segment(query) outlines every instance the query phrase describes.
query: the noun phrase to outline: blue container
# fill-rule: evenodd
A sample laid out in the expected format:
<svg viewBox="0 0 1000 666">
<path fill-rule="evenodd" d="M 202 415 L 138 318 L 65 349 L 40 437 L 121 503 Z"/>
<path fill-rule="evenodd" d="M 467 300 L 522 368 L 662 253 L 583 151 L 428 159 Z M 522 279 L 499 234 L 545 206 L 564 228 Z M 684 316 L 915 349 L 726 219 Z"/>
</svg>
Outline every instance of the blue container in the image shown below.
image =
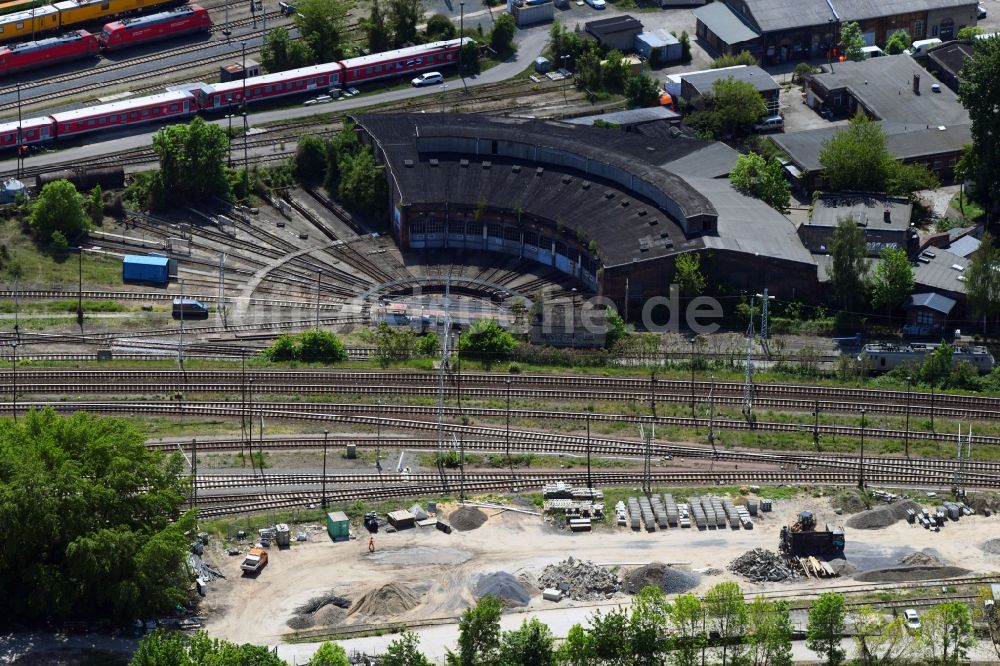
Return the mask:
<svg viewBox="0 0 1000 666">
<path fill-rule="evenodd" d="M 124 282 L 137 282 L 161 285 L 166 285 L 169 280 L 169 258 L 157 256 L 148 256 L 128 255 L 123 258 L 122 273 Z"/>
</svg>

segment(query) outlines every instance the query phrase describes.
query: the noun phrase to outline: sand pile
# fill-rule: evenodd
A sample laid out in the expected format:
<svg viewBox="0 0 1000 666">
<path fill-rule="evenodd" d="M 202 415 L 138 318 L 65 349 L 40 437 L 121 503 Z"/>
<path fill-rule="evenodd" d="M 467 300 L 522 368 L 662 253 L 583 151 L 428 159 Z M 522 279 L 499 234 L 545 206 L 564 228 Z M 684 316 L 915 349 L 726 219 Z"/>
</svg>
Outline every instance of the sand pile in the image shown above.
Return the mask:
<svg viewBox="0 0 1000 666">
<path fill-rule="evenodd" d="M 449 514 L 448 520 L 453 528 L 459 531 L 470 531 L 476 529 L 481 526 L 486 522 L 487 518 L 486 514 L 477 508 L 469 506 L 462 506 Z"/>
<path fill-rule="evenodd" d="M 348 614 L 353 615 L 357 613 L 370 616 L 392 616 L 404 613 L 414 608 L 420 604 L 420 597 L 408 588 L 394 583 L 390 583 L 381 587 L 371 590 L 357 600 L 350 610 Z"/>
<path fill-rule="evenodd" d="M 663 563 L 655 562 L 636 569 L 624 575 L 623 580 L 623 589 L 630 594 L 637 594 L 645 587 L 649 585 L 656 585 L 664 592 L 668 594 L 677 594 L 689 591 L 699 584 L 700 578 L 697 574 L 672 568 Z"/>
<path fill-rule="evenodd" d="M 869 510 L 861 512 L 853 516 L 846 521 L 846 527 L 853 529 L 878 529 L 890 526 L 906 518 L 908 508 L 918 512 L 923 508 L 919 504 L 911 500 L 908 500 L 887 505 L 879 506 Z"/>
<path fill-rule="evenodd" d="M 477 583 L 476 594 L 479 598 L 489 595 L 498 596 L 508 607 L 525 606 L 530 602 L 530 595 L 518 579 L 506 572 L 500 571 L 481 576 Z"/>
<path fill-rule="evenodd" d="M 871 570 L 854 575 L 854 579 L 861 582 L 905 582 L 952 578 L 969 574 L 969 570 L 954 566 L 911 566 L 909 567 L 901 567 Z"/>
<path fill-rule="evenodd" d="M 942 564 L 942 562 L 938 557 L 922 552 L 916 552 L 904 556 L 899 560 L 899 564 L 905 566 L 938 566 Z"/>
<path fill-rule="evenodd" d="M 987 541 L 980 545 L 980 549 L 986 553 L 991 554 L 1000 554 L 1000 538 Z"/>
</svg>

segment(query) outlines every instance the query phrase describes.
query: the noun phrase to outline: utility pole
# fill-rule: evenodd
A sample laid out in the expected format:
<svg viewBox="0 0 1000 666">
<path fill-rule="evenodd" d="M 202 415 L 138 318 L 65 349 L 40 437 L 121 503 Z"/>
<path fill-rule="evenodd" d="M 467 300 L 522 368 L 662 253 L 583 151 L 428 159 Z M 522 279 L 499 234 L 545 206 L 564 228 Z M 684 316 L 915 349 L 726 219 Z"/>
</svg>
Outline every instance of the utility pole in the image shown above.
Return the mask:
<svg viewBox="0 0 1000 666">
<path fill-rule="evenodd" d="M 865 421 L 866 410 L 862 407 L 861 412 L 860 447 L 859 466 L 858 488 L 863 491 L 865 490 L 864 471 L 864 439 L 866 422 Z"/>
<path fill-rule="evenodd" d="M 714 393 L 715 387 L 715 379 L 713 375 L 711 379 L 711 385 L 709 397 L 709 427 L 708 440 L 713 450 L 713 456 L 717 457 L 717 451 L 715 445 L 716 436 L 715 435 L 714 421 L 715 413 Z"/>
<path fill-rule="evenodd" d="M 243 459 L 243 466 L 245 467 L 246 460 L 245 455 L 245 446 L 247 434 L 247 418 L 246 411 L 247 389 L 246 364 L 246 353 L 245 349 L 241 353 L 241 412 L 241 455 Z"/>
<path fill-rule="evenodd" d="M 179 336 L 177 356 L 179 365 L 182 371 L 183 369 L 183 347 L 184 325 L 185 306 L 184 299 L 184 283 L 182 278 L 181 283 L 180 310 L 179 331 Z"/>
<path fill-rule="evenodd" d="M 459 436 L 460 462 L 460 503 L 464 503 L 464 487 L 465 479 L 464 462 L 465 464 L 464 455 L 464 433 L 460 433 Z"/>
<path fill-rule="evenodd" d="M 650 405 L 651 413 L 654 418 L 656 417 L 656 397 L 655 390 L 657 378 L 656 377 L 656 371 L 652 369 L 651 373 L 650 386 Z"/>
<path fill-rule="evenodd" d="M 464 27 L 464 0 L 460 0 L 460 29 L 459 38 L 458 61 L 459 70 L 464 90 L 467 94 L 467 84 L 464 75 L 462 60 L 462 52 L 465 44 Z"/>
<path fill-rule="evenodd" d="M 568 77 L 563 73 L 563 85 L 564 105 L 568 105 L 566 90 L 566 86 Z M 628 297 L 628 278 L 626 278 L 626 303 L 625 307 L 626 313 L 626 322 L 627 320 L 627 313 L 628 307 L 627 303 Z M 562 69 L 565 70 L 566 68 L 566 61 L 569 56 L 567 55 L 561 55 Z"/>
<path fill-rule="evenodd" d="M 510 440 L 511 392 L 512 380 L 508 377 L 506 380 L 506 428 L 505 443 L 506 455 L 509 467 L 512 476 L 513 478 L 513 469 L 510 448 Z"/>
<path fill-rule="evenodd" d="M 690 338 L 691 351 L 689 359 L 690 369 L 690 399 L 691 417 L 695 419 L 695 359 L 694 352 L 697 335 L 695 335 Z"/>
<path fill-rule="evenodd" d="M 192 503 L 192 507 L 196 507 L 198 502 L 198 498 L 197 494 L 198 490 L 197 463 L 197 442 L 196 438 L 192 438 L 192 490 L 193 496 Z"/>
<path fill-rule="evenodd" d="M 241 42 L 242 54 L 242 73 L 243 77 L 242 90 L 242 100 L 244 127 L 244 179 L 246 195 L 248 200 L 250 191 L 249 182 L 248 140 L 249 136 L 249 131 L 247 110 L 246 87 L 247 74 L 246 69 L 246 41 Z M 255 26 L 255 16 L 254 18 L 254 28 Z"/>
<path fill-rule="evenodd" d="M 590 422 L 591 412 L 589 407 L 586 413 L 587 452 L 587 480 L 589 489 L 593 488 L 591 472 L 591 433 Z"/>
<path fill-rule="evenodd" d="M 322 272 L 317 270 L 316 296 L 315 307 L 315 326 L 316 330 L 319 330 L 320 311 L 320 302 L 321 282 Z"/>
<path fill-rule="evenodd" d="M 650 431 L 647 433 L 641 423 L 640 426 L 640 434 L 644 442 L 644 460 L 642 489 L 643 493 L 647 495 L 651 492 L 651 443 L 652 439 L 655 435 L 655 426 L 651 423 Z"/>
<path fill-rule="evenodd" d="M 820 452 L 819 439 L 819 433 L 818 429 L 819 421 L 819 401 L 815 399 L 813 414 L 814 418 L 813 441 L 817 452 Z"/>
<path fill-rule="evenodd" d="M 14 338 L 12 345 L 13 380 L 12 385 L 12 399 L 13 419 L 16 424 L 17 420 L 17 351 L 21 342 L 19 324 L 19 298 L 18 281 L 15 280 L 14 296 L 15 304 L 15 315 Z"/>
<path fill-rule="evenodd" d="M 327 473 L 327 457 L 328 437 L 329 431 L 325 429 L 324 432 L 323 461 L 322 490 L 322 501 L 321 505 L 324 510 L 327 508 L 327 495 L 326 491 Z"/>
<path fill-rule="evenodd" d="M 226 254 L 224 253 L 220 253 L 219 265 L 219 295 L 217 308 L 222 317 L 224 327 L 228 328 L 225 294 L 225 262 Z"/>
<path fill-rule="evenodd" d="M 252 418 L 253 402 L 253 396 L 252 394 L 254 379 L 250 378 L 247 383 L 248 385 L 248 403 L 247 407 L 248 423 L 248 434 L 249 450 L 252 468 L 256 474 L 255 464 L 252 455 L 253 431 L 253 422 Z"/>
<path fill-rule="evenodd" d="M 912 376 L 907 375 L 907 382 L 906 405 L 905 421 L 904 442 L 905 455 L 908 461 L 910 457 L 909 450 L 909 439 L 910 417 L 910 402 L 911 394 Z"/>
<path fill-rule="evenodd" d="M 17 178 L 20 180 L 22 174 L 23 162 L 23 141 L 22 118 L 21 104 L 20 87 L 19 81 L 16 88 L 17 92 L 18 124 L 17 131 Z"/>
<path fill-rule="evenodd" d="M 77 247 L 78 251 L 78 296 L 77 319 L 78 324 L 81 328 L 82 333 L 84 314 L 82 303 L 82 259 L 84 250 L 82 245 Z"/>
<path fill-rule="evenodd" d="M 384 481 L 381 475 L 382 472 L 380 447 L 381 439 L 382 402 L 381 399 L 378 404 L 379 406 L 379 416 L 377 422 L 376 447 L 376 468 L 379 474 L 380 482 L 384 486 Z"/>
<path fill-rule="evenodd" d="M 931 384 L 930 414 L 930 423 L 932 432 L 935 432 L 934 417 L 935 412 L 934 408 L 935 394 L 935 386 L 933 382 Z"/>
<path fill-rule="evenodd" d="M 755 396 L 755 387 L 753 383 L 753 367 L 752 350 L 754 334 L 753 316 L 754 310 L 754 297 L 751 296 L 750 319 L 747 331 L 747 348 L 744 385 L 743 390 L 743 404 L 742 411 L 744 416 L 752 429 L 755 424 L 755 417 L 753 413 L 753 408 Z"/>
</svg>

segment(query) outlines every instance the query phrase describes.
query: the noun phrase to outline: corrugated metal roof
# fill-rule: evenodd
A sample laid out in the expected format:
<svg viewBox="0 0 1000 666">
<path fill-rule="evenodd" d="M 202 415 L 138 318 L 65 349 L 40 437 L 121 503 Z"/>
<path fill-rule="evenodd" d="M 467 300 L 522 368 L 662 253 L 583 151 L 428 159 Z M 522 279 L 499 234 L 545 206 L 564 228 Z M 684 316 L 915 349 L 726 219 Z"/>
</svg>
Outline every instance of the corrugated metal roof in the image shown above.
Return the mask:
<svg viewBox="0 0 1000 666">
<path fill-rule="evenodd" d="M 950 244 L 948 251 L 961 257 L 967 257 L 979 249 L 981 244 L 980 240 L 970 235 L 967 235 L 958 239 Z"/>
<path fill-rule="evenodd" d="M 977 0 L 921 0 L 879 0 L 875 3 L 871 0 L 831 0 L 842 21 L 854 21 L 905 14 L 928 11 L 954 9 L 962 7 L 968 7 L 970 12 L 970 18 L 975 15 Z"/>
<path fill-rule="evenodd" d="M 791 28 L 824 24 L 838 19 L 826 0 L 744 0 L 753 20 L 763 33 Z"/>
<path fill-rule="evenodd" d="M 690 84 L 699 92 L 703 94 L 711 91 L 715 81 L 730 78 L 752 84 L 760 93 L 780 91 L 780 87 L 766 71 L 757 66 L 748 66 L 740 68 L 713 70 L 689 74 L 681 74 L 682 80 Z"/>
<path fill-rule="evenodd" d="M 682 117 L 677 113 L 665 107 L 656 107 L 642 108 L 580 117 L 564 120 L 568 123 L 578 125 L 593 125 L 596 120 L 600 120 L 617 125 L 632 125 L 663 120 L 670 120 Z"/>
<path fill-rule="evenodd" d="M 707 26 L 709 30 L 730 45 L 754 40 L 760 36 L 755 30 L 750 27 L 726 5 L 721 2 L 715 2 L 693 9 L 692 13 Z"/>
<path fill-rule="evenodd" d="M 678 39 L 665 30 L 659 29 L 641 33 L 634 38 L 641 41 L 655 49 L 660 48 L 680 43 Z"/>
<path fill-rule="evenodd" d="M 950 313 L 957 303 L 955 300 L 937 293 L 930 292 L 920 293 L 909 296 L 904 306 L 905 309 L 922 308 L 926 308 L 934 310 L 946 315 Z"/>
<path fill-rule="evenodd" d="M 139 255 L 126 255 L 123 259 L 123 263 L 128 264 L 164 267 L 168 266 L 169 261 L 167 257 Z"/>
<path fill-rule="evenodd" d="M 928 251 L 921 254 L 914 268 L 914 280 L 916 285 L 921 288 L 939 290 L 959 294 L 967 293 L 963 274 L 969 264 L 968 260 L 945 250 L 935 248 L 929 251 L 935 255 L 930 257 Z"/>
</svg>

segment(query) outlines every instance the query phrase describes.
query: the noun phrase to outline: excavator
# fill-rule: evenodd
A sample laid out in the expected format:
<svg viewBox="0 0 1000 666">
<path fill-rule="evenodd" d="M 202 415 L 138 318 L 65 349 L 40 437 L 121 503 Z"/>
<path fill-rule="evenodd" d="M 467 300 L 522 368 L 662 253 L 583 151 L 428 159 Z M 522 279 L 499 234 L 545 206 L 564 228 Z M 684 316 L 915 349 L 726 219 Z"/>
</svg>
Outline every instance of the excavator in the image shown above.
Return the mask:
<svg viewBox="0 0 1000 666">
<path fill-rule="evenodd" d="M 783 554 L 797 556 L 824 555 L 835 555 L 841 553 L 845 547 L 845 539 L 843 527 L 826 525 L 824 530 L 817 530 L 815 516 L 809 511 L 804 511 L 799 514 L 797 521 L 790 526 L 783 526 L 780 535 L 779 549 Z"/>
</svg>

